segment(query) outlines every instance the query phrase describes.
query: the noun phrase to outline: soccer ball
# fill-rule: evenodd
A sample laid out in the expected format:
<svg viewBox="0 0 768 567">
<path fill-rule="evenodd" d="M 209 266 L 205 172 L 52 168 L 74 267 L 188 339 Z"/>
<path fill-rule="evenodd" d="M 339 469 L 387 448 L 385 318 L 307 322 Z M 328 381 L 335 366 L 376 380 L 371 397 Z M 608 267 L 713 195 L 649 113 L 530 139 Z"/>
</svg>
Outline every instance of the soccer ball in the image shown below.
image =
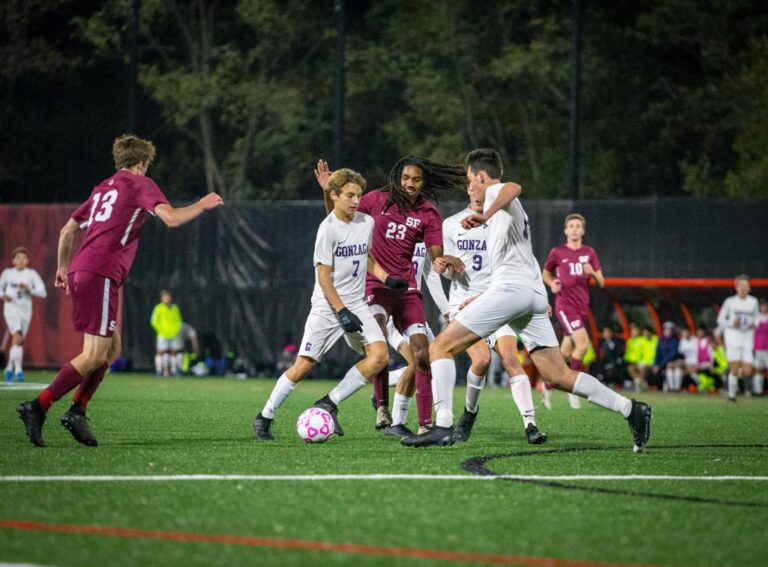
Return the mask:
<svg viewBox="0 0 768 567">
<path fill-rule="evenodd" d="M 334 429 L 333 419 L 330 413 L 322 408 L 312 407 L 303 412 L 299 417 L 297 421 L 297 432 L 300 438 L 308 443 L 324 443 L 333 435 Z"/>
</svg>

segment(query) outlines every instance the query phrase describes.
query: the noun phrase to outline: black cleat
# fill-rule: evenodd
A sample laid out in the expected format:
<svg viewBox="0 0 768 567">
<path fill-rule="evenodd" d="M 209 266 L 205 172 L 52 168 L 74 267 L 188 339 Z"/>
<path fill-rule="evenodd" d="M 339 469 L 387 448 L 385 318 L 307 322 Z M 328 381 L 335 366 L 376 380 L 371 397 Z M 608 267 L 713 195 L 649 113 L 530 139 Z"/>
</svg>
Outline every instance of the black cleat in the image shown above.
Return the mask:
<svg viewBox="0 0 768 567">
<path fill-rule="evenodd" d="M 526 434 L 528 443 L 536 445 L 545 443 L 547 441 L 547 437 L 546 433 L 540 431 L 534 423 L 529 423 L 525 430 Z"/>
<path fill-rule="evenodd" d="M 389 427 L 384 431 L 384 436 L 394 436 L 402 438 L 415 435 L 406 425 L 402 424 L 397 424 Z"/>
<path fill-rule="evenodd" d="M 344 432 L 338 420 L 338 408 L 336 404 L 332 402 L 328 395 L 316 401 L 313 405 L 313 407 L 317 407 L 328 411 L 332 416 L 334 424 L 334 432 L 340 436 L 344 436 Z"/>
<path fill-rule="evenodd" d="M 46 418 L 46 414 L 40 406 L 39 401 L 35 400 L 23 402 L 17 407 L 17 411 L 25 426 L 26 433 L 30 441 L 37 447 L 44 447 L 45 443 L 42 434 L 42 428 Z"/>
<path fill-rule="evenodd" d="M 260 440 L 274 440 L 274 437 L 271 431 L 273 419 L 265 418 L 260 412 L 254 419 L 252 424 L 255 437 Z"/>
<path fill-rule="evenodd" d="M 88 419 L 85 414 L 85 410 L 78 405 L 73 404 L 63 415 L 61 419 L 61 423 L 72 435 L 77 442 L 90 447 L 95 447 L 99 444 L 88 426 Z"/>
<path fill-rule="evenodd" d="M 470 437 L 479 409 L 474 414 L 465 408 L 454 430 L 454 434 L 457 441 L 466 442 Z"/>
<path fill-rule="evenodd" d="M 421 435 L 414 435 L 400 439 L 400 443 L 405 446 L 414 447 L 443 446 L 448 446 L 453 445 L 456 439 L 454 433 L 453 427 L 442 427 L 434 425 L 428 432 Z"/>
<path fill-rule="evenodd" d="M 652 407 L 645 403 L 632 399 L 632 406 L 630 414 L 627 418 L 633 437 L 633 441 L 634 445 L 633 450 L 637 453 L 643 451 L 650 437 L 651 431 Z"/>
</svg>

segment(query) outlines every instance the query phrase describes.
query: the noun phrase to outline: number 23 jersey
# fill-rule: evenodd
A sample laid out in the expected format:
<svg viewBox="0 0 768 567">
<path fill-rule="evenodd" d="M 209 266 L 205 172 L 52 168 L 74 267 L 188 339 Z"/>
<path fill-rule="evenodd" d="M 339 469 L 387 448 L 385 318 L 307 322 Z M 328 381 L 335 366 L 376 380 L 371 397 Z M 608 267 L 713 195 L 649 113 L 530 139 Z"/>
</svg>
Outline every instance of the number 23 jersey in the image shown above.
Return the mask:
<svg viewBox="0 0 768 567">
<path fill-rule="evenodd" d="M 146 213 L 154 215 L 154 208 L 160 204 L 168 204 L 168 200 L 153 180 L 145 176 L 137 175 L 125 170 L 121 170 L 97 185 L 93 190 L 89 198 L 71 216 L 87 232 L 82 245 L 76 253 L 69 269 L 70 273 L 78 271 L 85 271 L 111 278 L 119 287 L 123 283 L 129 272 L 137 250 L 139 234 L 146 218 Z"/>
</svg>

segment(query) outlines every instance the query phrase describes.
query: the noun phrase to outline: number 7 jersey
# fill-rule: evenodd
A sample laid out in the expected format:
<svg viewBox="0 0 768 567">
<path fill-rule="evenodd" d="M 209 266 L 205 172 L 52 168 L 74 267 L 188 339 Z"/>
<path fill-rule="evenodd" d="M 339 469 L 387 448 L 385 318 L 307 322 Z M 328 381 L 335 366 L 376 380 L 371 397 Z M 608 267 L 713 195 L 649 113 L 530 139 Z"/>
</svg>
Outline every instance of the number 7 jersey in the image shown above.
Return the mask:
<svg viewBox="0 0 768 567">
<path fill-rule="evenodd" d="M 125 170 L 120 170 L 94 188 L 89 198 L 72 214 L 72 218 L 86 233 L 83 244 L 76 253 L 69 269 L 70 273 L 78 271 L 85 271 L 111 278 L 119 287 L 123 283 L 129 272 L 137 250 L 139 234 L 146 218 L 145 212 L 154 215 L 155 207 L 160 204 L 168 204 L 168 200 L 156 184 L 149 177 L 137 175 Z"/>
</svg>

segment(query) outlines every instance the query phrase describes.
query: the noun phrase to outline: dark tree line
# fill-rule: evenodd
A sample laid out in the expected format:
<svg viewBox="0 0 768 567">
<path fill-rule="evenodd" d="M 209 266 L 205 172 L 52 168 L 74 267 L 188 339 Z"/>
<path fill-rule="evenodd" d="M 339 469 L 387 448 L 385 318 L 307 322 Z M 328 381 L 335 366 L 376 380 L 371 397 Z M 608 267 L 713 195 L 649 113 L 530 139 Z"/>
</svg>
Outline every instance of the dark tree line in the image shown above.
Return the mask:
<svg viewBox="0 0 768 567">
<path fill-rule="evenodd" d="M 471 147 L 492 146 L 501 151 L 509 176 L 523 183 L 530 197 L 568 197 L 568 116 L 570 19 L 568 2 L 508 0 L 347 0 L 346 103 L 346 164 L 363 172 L 372 184 L 382 183 L 397 156 L 414 152 L 439 160 L 458 161 Z M 743 197 L 768 195 L 768 12 L 761 1 L 679 0 L 584 0 L 582 63 L 581 182 L 583 197 L 693 195 Z M 150 173 L 171 196 L 187 199 L 213 189 L 232 199 L 316 198 L 318 193 L 310 173 L 315 160 L 332 154 L 334 41 L 333 0 L 142 0 L 139 39 L 138 134 L 156 140 L 160 157 Z M 0 201 L 78 201 L 111 169 L 110 144 L 127 126 L 129 0 L 5 0 L 0 7 Z"/>
</svg>

